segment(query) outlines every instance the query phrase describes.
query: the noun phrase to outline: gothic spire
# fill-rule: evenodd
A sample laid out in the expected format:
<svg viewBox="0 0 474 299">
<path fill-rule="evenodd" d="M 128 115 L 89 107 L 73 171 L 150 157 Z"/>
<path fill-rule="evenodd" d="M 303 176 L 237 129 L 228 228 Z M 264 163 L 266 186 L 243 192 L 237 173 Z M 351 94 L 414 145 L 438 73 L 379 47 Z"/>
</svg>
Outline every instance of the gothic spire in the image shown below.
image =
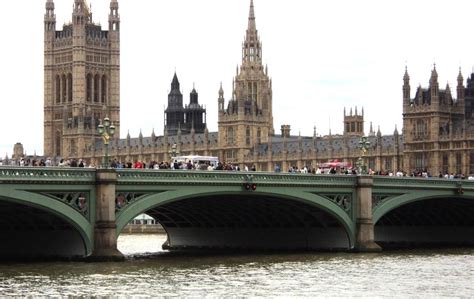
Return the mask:
<svg viewBox="0 0 474 299">
<path fill-rule="evenodd" d="M 461 72 L 461 68 L 459 68 L 459 73 L 457 79 L 458 83 L 457 88 L 457 98 L 458 100 L 462 100 L 464 99 L 465 91 L 463 83 L 463 79 L 464 80 Z"/>
<path fill-rule="evenodd" d="M 410 78 L 407 70 L 407 66 L 405 66 L 405 73 L 403 78 L 405 86 L 406 85 L 410 84 L 409 83 Z"/>
<path fill-rule="evenodd" d="M 250 5 L 250 9 L 248 21 L 248 26 L 245 39 L 243 46 L 243 62 L 256 62 L 261 64 L 262 55 L 261 52 L 261 44 L 258 38 L 258 35 L 256 27 L 255 16 L 254 9 L 253 0 L 251 0 Z"/>
<path fill-rule="evenodd" d="M 174 76 L 172 80 L 171 86 L 171 90 L 178 90 L 179 92 L 180 88 L 180 84 L 176 73 L 175 71 Z"/>
<path fill-rule="evenodd" d="M 248 31 L 255 32 L 256 30 L 256 25 L 255 18 L 254 7 L 253 0 L 251 0 L 250 5 L 249 15 L 248 22 Z"/>
<path fill-rule="evenodd" d="M 459 67 L 459 73 L 457 79 L 458 82 L 458 86 L 462 86 L 463 84 L 463 78 L 461 70 L 461 67 Z"/>
<path fill-rule="evenodd" d="M 224 91 L 222 85 L 222 81 L 220 84 L 219 94 L 219 98 L 223 98 L 224 96 Z"/>
<path fill-rule="evenodd" d="M 434 64 L 434 65 L 431 76 L 430 83 L 436 83 L 437 85 L 438 75 L 436 68 L 436 64 Z"/>
</svg>

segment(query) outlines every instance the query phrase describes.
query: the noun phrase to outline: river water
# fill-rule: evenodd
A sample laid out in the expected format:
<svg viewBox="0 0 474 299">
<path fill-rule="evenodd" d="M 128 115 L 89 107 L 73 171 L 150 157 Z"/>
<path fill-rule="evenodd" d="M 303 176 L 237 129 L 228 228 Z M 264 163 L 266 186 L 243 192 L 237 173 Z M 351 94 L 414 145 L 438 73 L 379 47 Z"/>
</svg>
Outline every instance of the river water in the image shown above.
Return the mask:
<svg viewBox="0 0 474 299">
<path fill-rule="evenodd" d="M 361 297 L 474 297 L 474 249 L 415 250 L 386 252 L 373 254 L 331 253 L 235 254 L 181 255 L 169 254 L 161 250 L 161 244 L 166 240 L 164 235 L 121 235 L 118 248 L 127 256 L 127 261 L 120 263 L 99 263 L 65 262 L 0 264 L 0 297 L 21 296 L 43 297 L 50 296 L 93 296 L 176 297 Z"/>
</svg>

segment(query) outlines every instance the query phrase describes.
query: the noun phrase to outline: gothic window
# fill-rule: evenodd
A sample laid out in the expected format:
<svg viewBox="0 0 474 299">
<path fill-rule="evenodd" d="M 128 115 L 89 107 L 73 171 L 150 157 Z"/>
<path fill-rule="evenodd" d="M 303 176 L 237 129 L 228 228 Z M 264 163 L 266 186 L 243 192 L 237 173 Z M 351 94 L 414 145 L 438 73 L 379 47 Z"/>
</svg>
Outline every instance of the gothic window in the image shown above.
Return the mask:
<svg viewBox="0 0 474 299">
<path fill-rule="evenodd" d="M 415 135 L 417 139 L 421 139 L 426 136 L 428 132 L 427 131 L 427 125 L 425 121 L 423 120 L 418 120 L 416 124 L 416 128 Z"/>
<path fill-rule="evenodd" d="M 448 154 L 444 153 L 442 156 L 442 172 L 445 174 L 449 172 L 449 171 Z"/>
<path fill-rule="evenodd" d="M 68 102 L 72 102 L 73 98 L 73 80 L 72 75 L 70 72 L 67 77 L 68 93 Z"/>
<path fill-rule="evenodd" d="M 472 173 L 470 174 L 474 173 L 474 153 L 470 153 L 470 169 L 469 173 Z"/>
<path fill-rule="evenodd" d="M 260 144 L 261 142 L 261 130 L 259 127 L 257 130 L 257 143 Z"/>
<path fill-rule="evenodd" d="M 62 75 L 62 93 L 61 98 L 63 103 L 64 102 L 66 101 L 67 85 L 66 79 L 66 75 Z"/>
<path fill-rule="evenodd" d="M 228 160 L 232 160 L 236 158 L 236 156 L 235 151 L 231 150 L 230 151 L 226 151 L 226 159 Z"/>
<path fill-rule="evenodd" d="M 59 75 L 57 75 L 56 78 L 56 83 L 55 81 L 56 87 L 56 103 L 59 104 L 61 100 L 61 80 Z"/>
<path fill-rule="evenodd" d="M 387 171 L 392 171 L 392 159 L 391 157 L 387 157 L 385 160 L 384 170 Z"/>
<path fill-rule="evenodd" d="M 234 131 L 233 127 L 229 127 L 227 130 L 227 144 L 230 145 L 234 144 Z"/>
<path fill-rule="evenodd" d="M 351 130 L 349 131 L 354 132 L 355 132 L 355 123 L 353 122 L 351 122 Z"/>
<path fill-rule="evenodd" d="M 253 95 L 252 90 L 252 83 L 250 82 L 248 82 L 248 99 L 252 99 L 252 93 Z"/>
<path fill-rule="evenodd" d="M 254 82 L 253 85 L 252 95 L 252 99 L 256 101 L 257 99 L 257 82 Z"/>
<path fill-rule="evenodd" d="M 74 155 L 77 154 L 77 145 L 75 140 L 71 140 L 70 145 L 70 154 Z"/>
<path fill-rule="evenodd" d="M 55 141 L 55 152 L 56 156 L 60 156 L 61 154 L 61 135 L 60 131 L 58 131 L 56 132 Z"/>
<path fill-rule="evenodd" d="M 421 171 L 425 169 L 426 169 L 426 158 L 424 153 L 416 153 L 415 156 L 415 166 L 416 170 Z"/>
<path fill-rule="evenodd" d="M 251 141 L 251 138 L 250 127 L 247 127 L 246 130 L 246 145 L 250 145 Z"/>
<path fill-rule="evenodd" d="M 97 74 L 94 79 L 94 102 L 99 102 L 99 93 L 100 89 L 99 88 L 100 76 Z"/>
<path fill-rule="evenodd" d="M 456 153 L 456 172 L 457 174 L 461 174 L 462 172 L 462 158 L 461 153 Z"/>
<path fill-rule="evenodd" d="M 104 74 L 102 77 L 102 92 L 101 90 L 102 101 L 100 102 L 105 103 L 106 103 L 107 95 L 107 78 Z"/>
<path fill-rule="evenodd" d="M 86 79 L 86 100 L 87 102 L 91 102 L 92 100 L 92 76 L 91 74 L 87 74 Z"/>
<path fill-rule="evenodd" d="M 376 162 L 375 164 L 375 159 L 373 158 L 369 158 L 369 169 L 374 170 L 375 170 Z"/>
<path fill-rule="evenodd" d="M 346 132 L 349 133 L 350 131 L 350 123 L 348 122 L 346 122 Z"/>
</svg>

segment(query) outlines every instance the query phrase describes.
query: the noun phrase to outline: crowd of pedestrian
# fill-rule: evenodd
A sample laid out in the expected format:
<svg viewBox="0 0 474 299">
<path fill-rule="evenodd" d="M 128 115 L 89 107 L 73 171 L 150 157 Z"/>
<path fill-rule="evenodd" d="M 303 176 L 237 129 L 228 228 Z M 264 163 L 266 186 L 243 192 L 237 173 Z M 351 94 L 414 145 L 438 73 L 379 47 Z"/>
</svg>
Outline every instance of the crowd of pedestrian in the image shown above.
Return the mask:
<svg viewBox="0 0 474 299">
<path fill-rule="evenodd" d="M 245 165 L 242 170 L 237 164 L 216 162 L 216 164 L 210 162 L 204 163 L 194 163 L 190 160 L 181 162 L 176 160 L 159 162 L 153 161 L 147 163 L 143 161 L 139 160 L 135 162 L 130 161 L 122 162 L 115 159 L 110 162 L 109 167 L 117 169 L 143 169 L 166 170 L 189 170 L 218 171 L 256 171 L 256 165 L 249 166 Z M 57 167 L 92 168 L 103 167 L 103 165 L 98 165 L 91 161 L 88 164 L 85 159 L 61 159 L 56 163 L 50 158 L 23 158 L 10 164 L 10 166 L 31 167 Z M 387 171 L 375 171 L 368 168 L 367 175 L 398 177 L 438 178 L 445 179 L 463 179 L 474 180 L 474 175 L 469 175 L 441 172 L 436 177 L 426 170 L 418 170 L 408 173 L 400 170 L 395 172 Z M 324 174 L 333 175 L 356 175 L 361 172 L 355 168 L 327 168 L 302 166 L 302 169 L 292 165 L 287 171 L 287 173 L 298 174 L 309 174 L 320 175 Z M 279 173 L 283 172 L 279 164 L 275 164 L 274 172 Z"/>
</svg>

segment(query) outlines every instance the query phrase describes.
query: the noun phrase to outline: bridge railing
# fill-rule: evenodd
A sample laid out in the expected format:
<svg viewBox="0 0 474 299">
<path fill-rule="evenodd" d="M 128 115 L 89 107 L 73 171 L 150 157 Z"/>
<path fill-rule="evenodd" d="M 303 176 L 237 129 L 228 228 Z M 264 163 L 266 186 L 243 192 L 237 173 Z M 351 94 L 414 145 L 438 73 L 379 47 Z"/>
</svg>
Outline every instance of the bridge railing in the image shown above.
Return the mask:
<svg viewBox="0 0 474 299">
<path fill-rule="evenodd" d="M 87 168 L 74 168 L 36 167 L 10 167 L 0 166 L 0 182 L 26 182 L 31 183 L 36 181 L 41 182 L 49 182 L 53 183 L 58 182 L 81 183 L 88 183 L 95 182 L 96 178 L 96 170 Z"/>
<path fill-rule="evenodd" d="M 241 184 L 247 182 L 251 182 L 259 184 L 286 184 L 294 186 L 297 185 L 319 185 L 336 186 L 353 187 L 356 183 L 356 176 L 342 176 L 312 175 L 264 172 L 246 172 L 208 171 L 163 170 L 142 170 L 118 169 L 118 184 L 125 184 L 142 183 L 146 184 L 179 182 L 189 184 L 204 184 L 208 183 L 217 184 Z"/>
<path fill-rule="evenodd" d="M 464 188 L 474 190 L 474 180 L 456 179 L 432 178 L 403 177 L 393 177 L 377 176 L 373 176 L 374 184 L 374 188 L 409 188 L 432 189 L 448 189 L 459 188 L 460 185 Z"/>
</svg>

